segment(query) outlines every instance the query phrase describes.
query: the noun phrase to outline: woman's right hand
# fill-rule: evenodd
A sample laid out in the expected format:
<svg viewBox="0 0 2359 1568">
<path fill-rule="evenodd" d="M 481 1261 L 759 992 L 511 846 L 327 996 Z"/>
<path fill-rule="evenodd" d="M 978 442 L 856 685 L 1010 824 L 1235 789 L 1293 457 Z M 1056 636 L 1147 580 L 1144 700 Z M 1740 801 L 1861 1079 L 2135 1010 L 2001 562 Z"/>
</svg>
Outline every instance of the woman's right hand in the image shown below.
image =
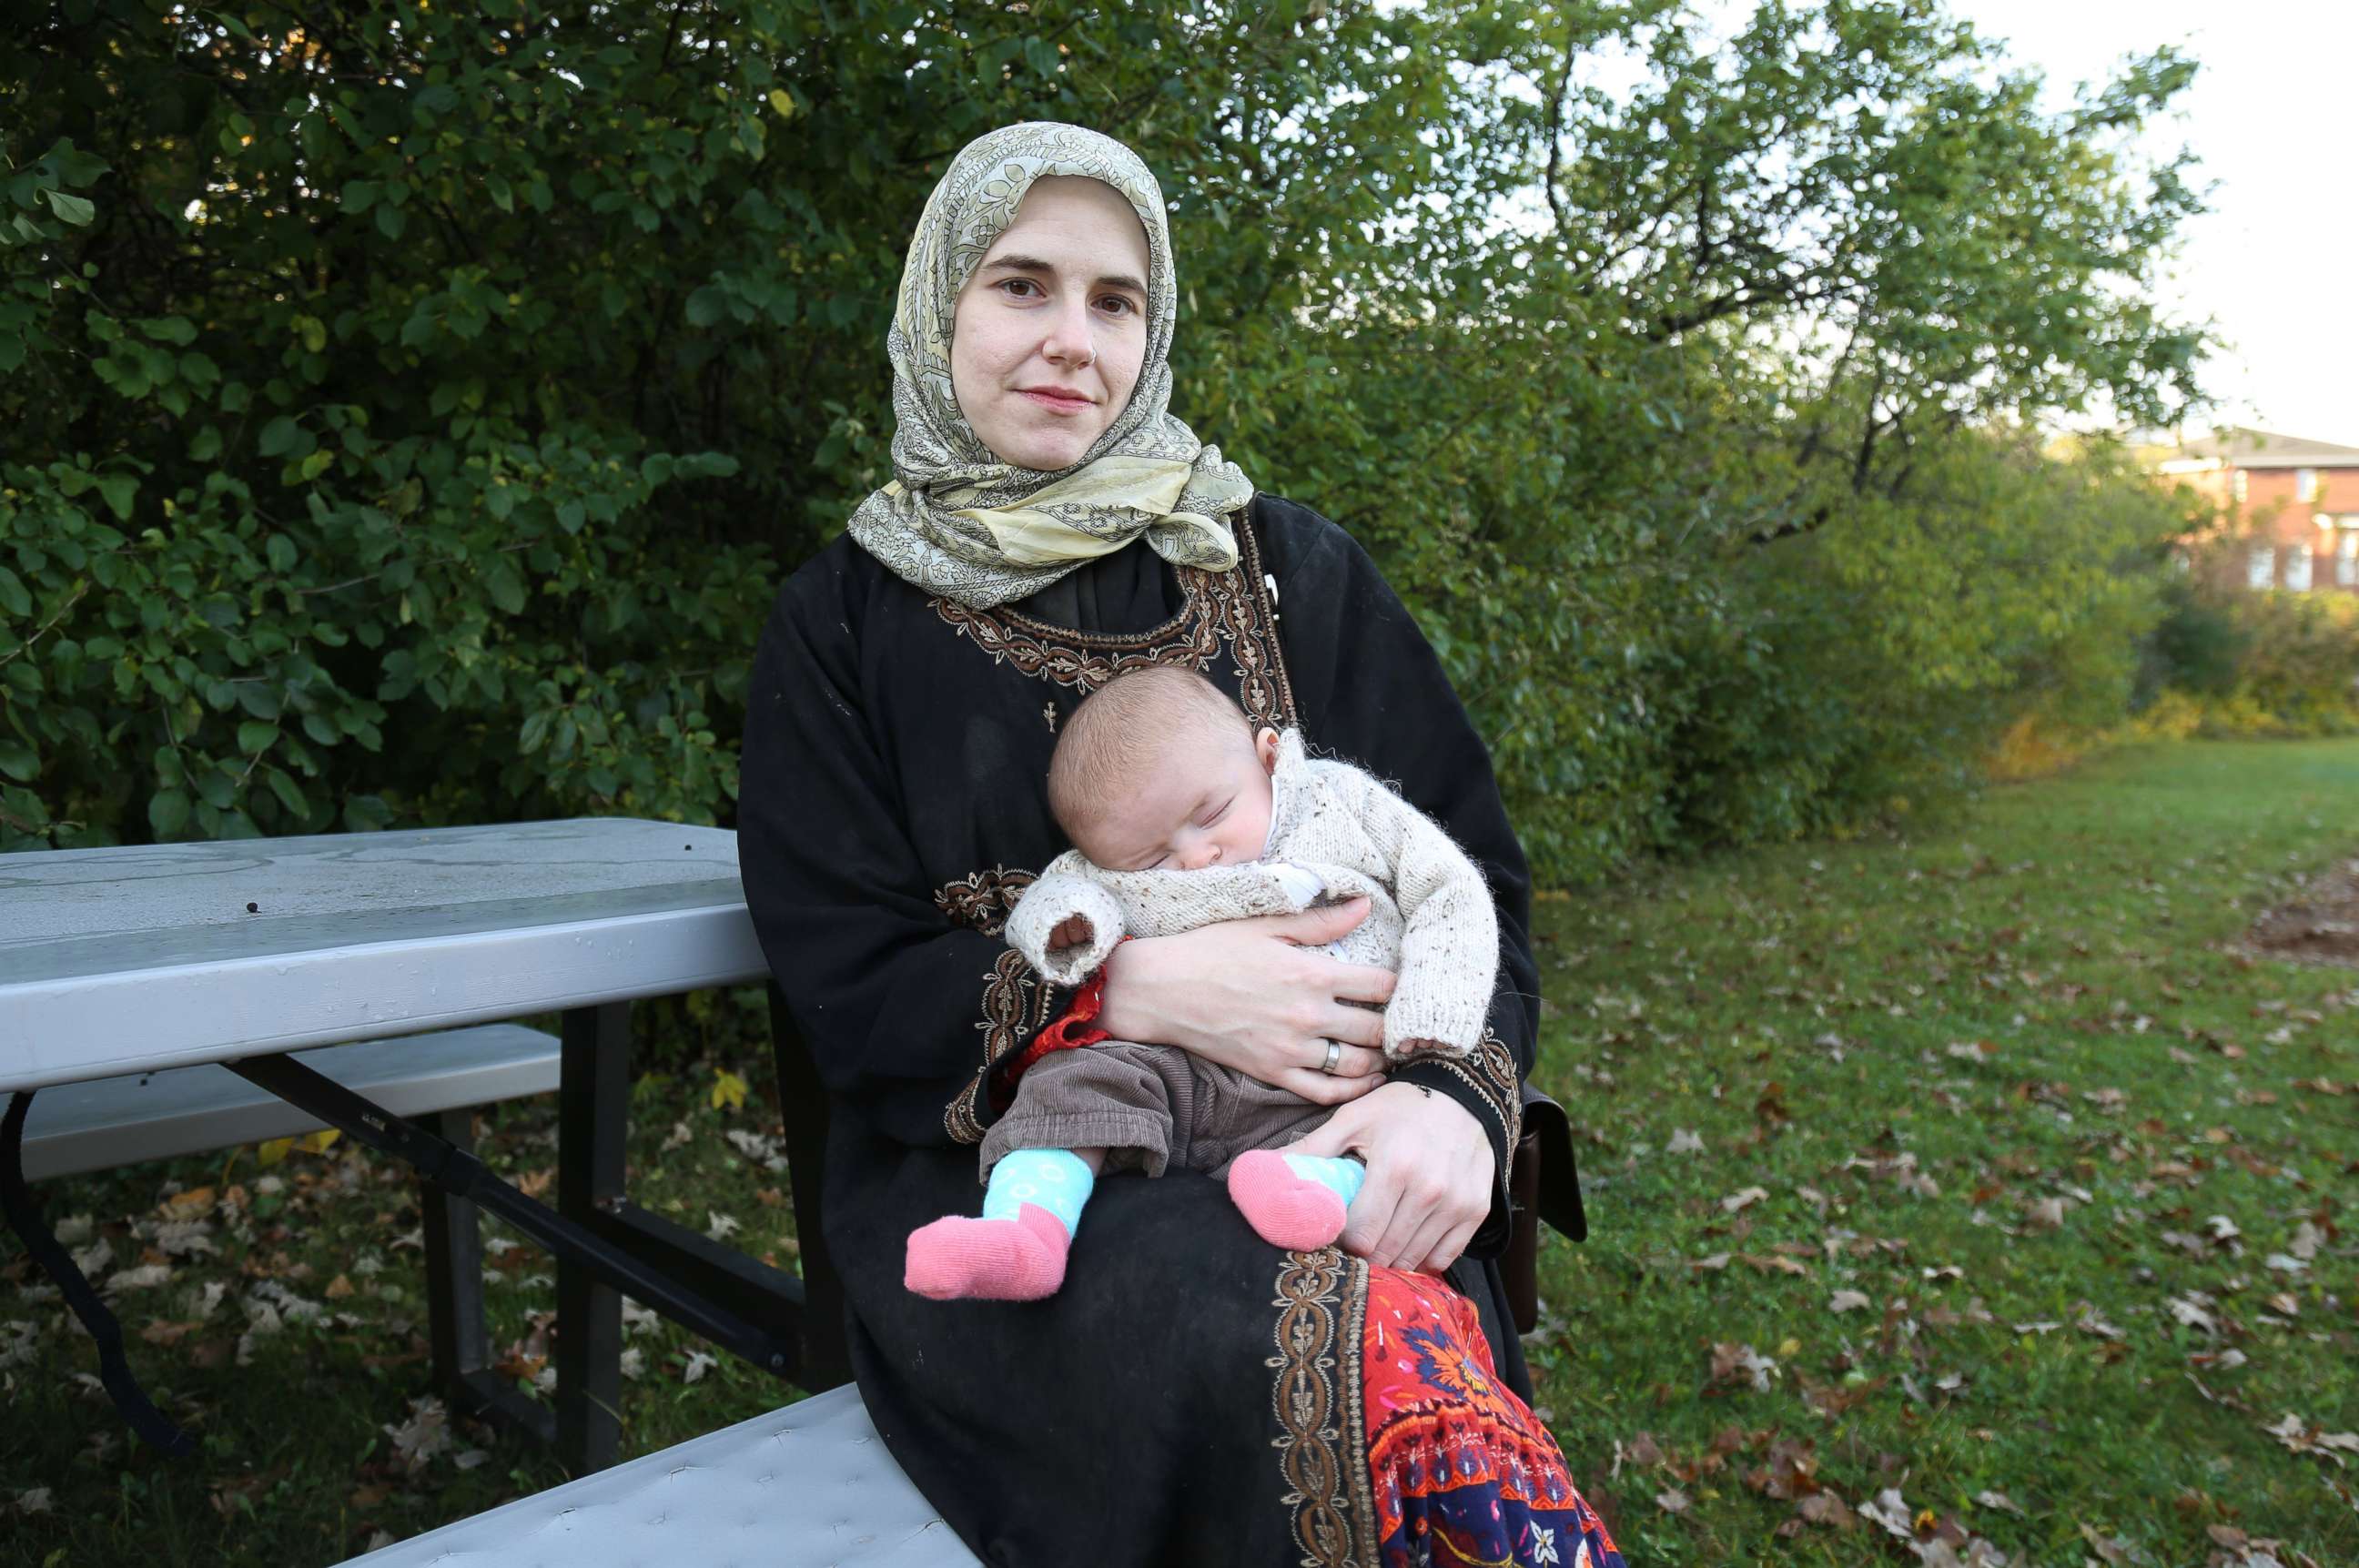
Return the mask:
<svg viewBox="0 0 2359 1568">
<path fill-rule="evenodd" d="M 1313 949 L 1342 937 L 1366 918 L 1370 905 L 1364 898 L 1295 914 L 1231 920 L 1170 937 L 1137 939 L 1121 943 L 1108 960 L 1104 1007 L 1095 1022 L 1118 1040 L 1176 1046 L 1320 1105 L 1341 1105 L 1384 1083 L 1383 1014 L 1353 1001 L 1382 1006 L 1392 995 L 1396 977 L 1391 970 L 1344 964 Z M 1331 1040 L 1343 1046 L 1333 1074 L 1321 1071 Z"/>
</svg>

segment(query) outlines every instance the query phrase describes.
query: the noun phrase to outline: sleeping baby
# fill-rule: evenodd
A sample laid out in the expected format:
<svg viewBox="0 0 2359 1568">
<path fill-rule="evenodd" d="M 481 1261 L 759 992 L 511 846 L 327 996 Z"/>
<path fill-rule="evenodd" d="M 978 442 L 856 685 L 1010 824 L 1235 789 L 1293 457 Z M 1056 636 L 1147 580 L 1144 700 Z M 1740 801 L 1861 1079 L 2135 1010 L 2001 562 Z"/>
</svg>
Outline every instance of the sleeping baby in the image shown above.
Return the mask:
<svg viewBox="0 0 2359 1568">
<path fill-rule="evenodd" d="M 1007 923 L 1006 937 L 1047 979 L 1069 987 L 1087 981 L 1124 937 L 1159 937 L 1220 922 L 1367 897 L 1370 914 L 1328 950 L 1341 960 L 1398 972 L 1385 1015 L 1386 1056 L 1470 1055 L 1481 1040 L 1495 981 L 1498 939 L 1492 895 L 1481 873 L 1439 826 L 1368 773 L 1345 762 L 1307 757 L 1299 733 L 1255 726 L 1229 697 L 1194 670 L 1159 666 L 1119 676 L 1079 706 L 1059 737 L 1049 777 L 1049 807 L 1072 844 L 1022 895 Z M 1223 1177 L 1237 1208 L 1264 1239 L 1287 1249 L 1324 1247 L 1340 1235 L 1364 1173 L 1358 1160 L 1284 1153 L 1333 1112 L 1177 1047 L 1103 1040 L 1049 1053 L 1023 1073 L 1011 1103 L 980 1146 L 986 1182 L 982 1218 L 944 1217 L 912 1233 L 905 1259 L 908 1288 L 935 1299 L 1039 1300 L 1061 1285 L 1071 1237 L 1099 1174 L 1135 1169 L 1153 1177 L 1174 1164 Z"/>
</svg>

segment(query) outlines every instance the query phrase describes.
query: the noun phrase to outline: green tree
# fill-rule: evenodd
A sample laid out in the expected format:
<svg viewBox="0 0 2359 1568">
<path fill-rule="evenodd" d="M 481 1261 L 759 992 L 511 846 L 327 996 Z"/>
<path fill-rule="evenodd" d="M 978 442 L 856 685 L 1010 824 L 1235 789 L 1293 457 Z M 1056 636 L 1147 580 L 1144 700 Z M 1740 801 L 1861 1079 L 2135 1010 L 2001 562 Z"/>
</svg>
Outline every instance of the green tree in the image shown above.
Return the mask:
<svg viewBox="0 0 2359 1568">
<path fill-rule="evenodd" d="M 1669 0 L 1103 7 L 838 0 L 640 6 L 300 0 L 195 9 L 148 0 L 60 0 L 0 43 L 0 847 L 615 811 L 727 821 L 745 663 L 773 585 L 886 475 L 887 373 L 880 348 L 908 228 L 946 158 L 982 129 L 1027 116 L 1089 122 L 1136 146 L 1166 184 L 1183 273 L 1179 411 L 1269 487 L 1320 505 L 1366 540 L 1418 610 L 1476 708 L 1545 872 L 1566 878 L 1650 849 L 1823 826 L 1964 772 L 1997 724 L 2075 670 L 2104 671 L 2148 578 L 2123 540 L 2174 523 L 2091 463 L 2060 470 L 2007 432 L 2064 409 L 2154 415 L 2186 397 L 2201 336 L 2153 313 L 2151 268 L 2194 199 L 2178 165 L 2141 169 L 2122 149 L 2189 71 L 2163 54 L 2058 114 L 1990 44 L 1920 0 L 1761 5 L 1724 41 Z M 1897 659 L 1854 701 L 1826 678 L 1870 649 Z"/>
</svg>

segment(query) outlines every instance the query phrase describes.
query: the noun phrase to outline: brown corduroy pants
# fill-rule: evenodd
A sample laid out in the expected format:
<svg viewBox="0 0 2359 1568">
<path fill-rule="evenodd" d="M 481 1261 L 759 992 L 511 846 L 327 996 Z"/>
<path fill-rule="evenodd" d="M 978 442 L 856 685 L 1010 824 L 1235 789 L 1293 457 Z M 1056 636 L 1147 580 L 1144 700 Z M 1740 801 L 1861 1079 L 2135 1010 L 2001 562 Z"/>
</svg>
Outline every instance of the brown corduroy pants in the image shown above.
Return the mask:
<svg viewBox="0 0 2359 1568">
<path fill-rule="evenodd" d="M 1326 1121 L 1333 1111 L 1225 1067 L 1211 1064 L 1177 1047 L 1108 1041 L 1052 1052 L 1026 1070 L 1008 1110 L 990 1127 L 980 1148 L 984 1175 L 1005 1155 L 1016 1149 L 1105 1148 L 1105 1171 L 1136 1169 L 1157 1177 L 1171 1165 L 1219 1175 L 1242 1152 L 1289 1145 Z"/>
</svg>

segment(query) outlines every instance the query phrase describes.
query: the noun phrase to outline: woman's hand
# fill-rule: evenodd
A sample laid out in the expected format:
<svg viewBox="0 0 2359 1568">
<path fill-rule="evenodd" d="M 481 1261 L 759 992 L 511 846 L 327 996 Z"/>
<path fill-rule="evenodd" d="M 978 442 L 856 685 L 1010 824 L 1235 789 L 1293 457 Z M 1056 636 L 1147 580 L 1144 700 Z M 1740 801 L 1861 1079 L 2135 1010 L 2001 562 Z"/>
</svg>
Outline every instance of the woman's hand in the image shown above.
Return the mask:
<svg viewBox="0 0 2359 1568">
<path fill-rule="evenodd" d="M 1456 1261 L 1489 1214 L 1497 1174 L 1493 1151 L 1481 1123 L 1462 1104 L 1420 1085 L 1391 1082 L 1341 1109 L 1325 1124 L 1288 1148 L 1287 1152 L 1332 1157 L 1348 1153 L 1359 1155 L 1368 1169 L 1365 1182 L 1351 1205 L 1340 1246 L 1374 1265 L 1438 1273 Z"/>
<path fill-rule="evenodd" d="M 1304 951 L 1338 939 L 1365 919 L 1370 905 L 1364 898 L 1299 913 L 1226 921 L 1175 936 L 1124 942 L 1108 959 L 1105 1007 L 1096 1022 L 1119 1040 L 1176 1046 L 1320 1105 L 1340 1105 L 1366 1094 L 1382 1083 L 1383 1014 L 1350 1002 L 1381 1005 L 1391 996 L 1396 976 L 1390 970 L 1340 963 L 1325 953 Z M 1333 1073 L 1321 1071 L 1332 1040 L 1343 1047 Z"/>
</svg>

